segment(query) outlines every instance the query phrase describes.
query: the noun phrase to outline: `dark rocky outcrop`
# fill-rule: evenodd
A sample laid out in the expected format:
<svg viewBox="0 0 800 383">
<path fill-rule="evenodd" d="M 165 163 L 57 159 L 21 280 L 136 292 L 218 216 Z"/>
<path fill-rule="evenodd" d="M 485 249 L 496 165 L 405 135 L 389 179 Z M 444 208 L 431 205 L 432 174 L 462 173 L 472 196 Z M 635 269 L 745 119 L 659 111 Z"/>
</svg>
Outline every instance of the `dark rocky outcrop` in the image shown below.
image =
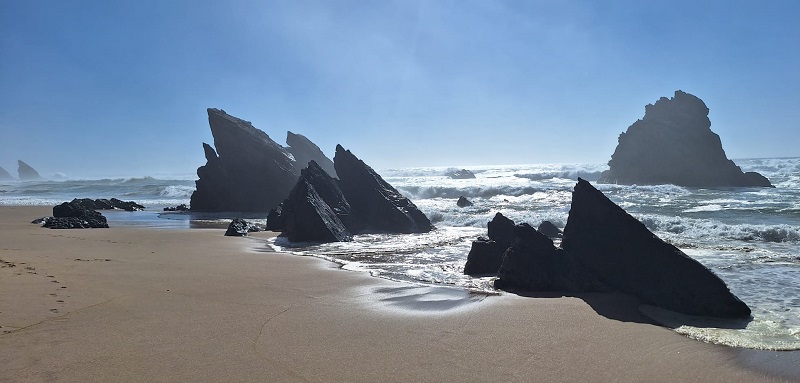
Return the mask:
<svg viewBox="0 0 800 383">
<path fill-rule="evenodd" d="M 456 203 L 458 207 L 468 207 L 473 205 L 473 203 L 463 196 L 460 196 L 457 201 L 457 203 Z"/>
<path fill-rule="evenodd" d="M 48 217 L 44 219 L 43 227 L 55 229 L 88 228 L 108 228 L 107 220 L 101 213 L 88 209 L 77 202 L 74 201 L 70 202 L 65 202 L 53 208 L 53 217 Z"/>
<path fill-rule="evenodd" d="M 464 274 L 475 276 L 496 275 L 503 261 L 503 254 L 510 245 L 514 237 L 514 222 L 500 213 L 496 213 L 495 217 L 487 223 L 488 231 L 488 238 L 480 237 L 475 241 L 473 241 L 464 270 Z"/>
<path fill-rule="evenodd" d="M 247 236 L 251 232 L 259 232 L 262 230 L 258 226 L 240 218 L 236 218 L 231 221 L 224 235 L 227 236 Z"/>
<path fill-rule="evenodd" d="M 282 225 L 282 235 L 295 242 L 317 242 L 350 241 L 352 237 L 348 228 L 353 225 L 350 206 L 339 187 L 335 179 L 328 175 L 322 167 L 313 160 L 301 172 L 300 178 L 287 199 L 280 207 L 280 213 L 272 214 L 273 218 L 268 217 L 268 227 L 277 227 Z"/>
<path fill-rule="evenodd" d="M 165 207 L 164 206 L 163 211 L 168 212 L 188 211 L 190 210 L 188 206 L 185 204 L 179 204 L 179 205 L 172 207 L 173 206 Z"/>
<path fill-rule="evenodd" d="M 14 180 L 13 176 L 4 169 L 1 166 L 0 169 L 0 181 L 9 181 Z"/>
<path fill-rule="evenodd" d="M 336 172 L 340 180 L 339 185 L 346 199 L 351 206 L 352 226 L 351 232 L 421 233 L 430 231 L 433 227 L 429 220 L 411 201 L 396 190 L 371 168 L 349 151 L 344 149 L 341 145 L 337 145 L 334 161 Z"/>
<path fill-rule="evenodd" d="M 685 314 L 718 317 L 746 317 L 750 315 L 749 307 L 731 293 L 723 281 L 708 269 L 672 245 L 660 240 L 640 222 L 623 210 L 585 180 L 580 179 L 573 192 L 572 204 L 561 247 L 592 275 L 613 289 L 634 295 L 648 303 Z"/>
<path fill-rule="evenodd" d="M 327 157 L 324 154 L 318 146 L 301 134 L 296 134 L 289 131 L 287 133 L 286 143 L 289 147 L 287 149 L 293 156 L 295 160 L 295 166 L 298 172 L 307 167 L 310 161 L 315 161 L 330 177 L 337 177 L 333 162 Z"/>
<path fill-rule="evenodd" d="M 546 220 L 541 223 L 537 229 L 538 231 L 546 236 L 551 239 L 562 238 L 563 234 L 562 230 L 555 226 L 552 222 Z"/>
<path fill-rule="evenodd" d="M 39 180 L 43 179 L 36 170 L 31 167 L 31 166 L 20 160 L 18 160 L 18 168 L 19 180 L 25 181 L 34 180 Z"/>
<path fill-rule="evenodd" d="M 116 198 L 106 199 L 97 199 L 93 200 L 88 198 L 82 199 L 74 199 L 71 201 L 80 205 L 89 210 L 106 210 L 117 209 L 129 211 L 140 211 L 145 209 L 145 207 L 133 201 L 123 201 Z"/>
<path fill-rule="evenodd" d="M 514 228 L 514 239 L 511 246 L 505 251 L 502 264 L 497 274 L 498 278 L 495 282 L 495 287 L 508 290 L 566 292 L 594 292 L 609 291 L 609 289 L 587 272 L 565 251 L 554 246 L 552 240 L 526 223 L 521 223 Z"/>
<path fill-rule="evenodd" d="M 208 109 L 208 117 L 216 150 L 207 144 L 203 144 L 207 164 L 198 168 L 197 174 L 199 178 L 196 182 L 196 189 L 191 198 L 191 210 L 217 212 L 221 211 L 266 212 L 284 200 L 295 183 L 299 175 L 293 156 L 283 147 L 275 142 L 264 132 L 255 128 L 251 123 L 230 115 L 219 109 Z"/>
<path fill-rule="evenodd" d="M 283 203 L 270 210 L 267 217 L 266 228 L 267 230 L 279 232 L 285 230 L 285 222 L 283 214 L 282 216 L 283 208 Z"/>
<path fill-rule="evenodd" d="M 773 187 L 768 179 L 757 173 L 745 173 L 732 161 L 728 159 L 722 147 L 720 137 L 710 129 L 711 123 L 708 117 L 709 110 L 703 101 L 695 96 L 678 90 L 671 99 L 663 97 L 654 104 L 646 105 L 644 118 L 637 121 L 619 136 L 619 143 L 609 163 L 610 169 L 601 175 L 600 182 L 605 183 L 634 184 L 672 184 L 690 187 Z"/>
<path fill-rule="evenodd" d="M 453 171 L 447 173 L 448 177 L 452 178 L 453 179 L 472 179 L 476 178 L 475 174 L 471 171 L 467 169 L 462 169 Z"/>
</svg>

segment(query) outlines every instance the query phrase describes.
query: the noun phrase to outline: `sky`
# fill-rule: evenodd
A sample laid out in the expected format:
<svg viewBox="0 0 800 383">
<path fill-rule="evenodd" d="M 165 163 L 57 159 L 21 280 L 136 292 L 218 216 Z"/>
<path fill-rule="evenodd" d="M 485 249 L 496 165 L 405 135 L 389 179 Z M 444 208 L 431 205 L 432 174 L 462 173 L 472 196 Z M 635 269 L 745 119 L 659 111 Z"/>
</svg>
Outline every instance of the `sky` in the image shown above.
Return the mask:
<svg viewBox="0 0 800 383">
<path fill-rule="evenodd" d="M 700 97 L 709 107 L 713 130 L 720 135 L 729 158 L 800 156 L 800 1 L 490 1 L 486 0 L 322 1 L 60 1 L 0 1 L 0 166 L 14 175 L 20 158 L 47 176 L 61 174 L 72 177 L 192 175 L 204 162 L 202 142 L 213 143 L 205 109 L 213 106 L 248 121 L 284 145 L 287 130 L 305 135 L 331 156 L 339 143 L 376 169 L 411 167 L 551 163 L 605 163 L 611 158 L 619 134 L 644 115 L 644 106 L 679 89 Z"/>
</svg>

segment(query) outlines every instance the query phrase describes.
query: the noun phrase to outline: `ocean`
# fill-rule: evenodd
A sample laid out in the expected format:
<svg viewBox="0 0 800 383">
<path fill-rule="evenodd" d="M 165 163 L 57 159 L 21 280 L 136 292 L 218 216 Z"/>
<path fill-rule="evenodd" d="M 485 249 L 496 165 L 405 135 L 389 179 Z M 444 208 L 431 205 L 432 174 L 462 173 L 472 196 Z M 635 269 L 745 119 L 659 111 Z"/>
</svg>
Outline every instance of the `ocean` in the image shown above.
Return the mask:
<svg viewBox="0 0 800 383">
<path fill-rule="evenodd" d="M 744 171 L 757 171 L 769 178 L 776 188 L 730 188 L 710 189 L 688 188 L 671 185 L 648 186 L 594 185 L 611 199 L 641 221 L 660 238 L 675 245 L 720 276 L 737 296 L 753 309 L 753 320 L 745 323 L 731 323 L 690 318 L 644 306 L 643 312 L 680 333 L 699 340 L 732 346 L 771 350 L 800 350 L 800 184 L 800 157 L 735 160 Z M 438 229 L 429 233 L 410 235 L 357 235 L 350 243 L 310 244 L 292 244 L 279 237 L 264 244 L 276 250 L 321 257 L 342 264 L 345 269 L 367 272 L 374 276 L 413 283 L 451 285 L 472 290 L 493 291 L 491 278 L 472 278 L 461 273 L 473 239 L 486 233 L 486 224 L 498 211 L 518 223 L 527 222 L 534 226 L 547 219 L 563 229 L 568 217 L 572 190 L 578 177 L 595 182 L 607 164 L 541 164 L 536 165 L 482 166 L 466 167 L 476 175 L 476 179 L 452 179 L 447 176 L 454 168 L 435 167 L 379 170 L 381 175 L 425 212 Z M 148 207 L 144 212 L 104 212 L 111 224 L 169 229 L 212 226 L 225 223 L 224 214 L 164 213 L 161 208 L 188 202 L 194 187 L 193 179 L 144 178 L 19 182 L 0 182 L 0 205 L 53 205 L 76 198 L 117 198 L 136 201 Z M 475 205 L 463 208 L 456 206 L 459 196 L 467 197 Z M 251 213 L 242 216 L 263 223 L 266 214 Z"/>
</svg>

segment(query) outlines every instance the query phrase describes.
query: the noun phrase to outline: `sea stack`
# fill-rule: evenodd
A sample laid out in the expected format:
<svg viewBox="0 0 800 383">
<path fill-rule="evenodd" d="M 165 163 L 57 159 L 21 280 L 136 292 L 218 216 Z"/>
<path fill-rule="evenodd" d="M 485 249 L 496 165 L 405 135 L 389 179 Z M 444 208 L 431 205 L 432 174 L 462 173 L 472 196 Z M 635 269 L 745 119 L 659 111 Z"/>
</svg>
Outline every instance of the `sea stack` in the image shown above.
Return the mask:
<svg viewBox="0 0 800 383">
<path fill-rule="evenodd" d="M 31 166 L 20 160 L 18 160 L 18 169 L 19 179 L 24 181 L 33 180 L 39 180 L 43 179 L 36 170 L 31 167 Z"/>
<path fill-rule="evenodd" d="M 722 147 L 720 137 L 710 129 L 709 109 L 701 99 L 693 95 L 677 90 L 672 98 L 661 97 L 655 104 L 646 105 L 644 117 L 633 124 L 619 136 L 618 145 L 609 163 L 610 169 L 602 174 L 599 183 L 636 184 L 671 184 L 689 187 L 773 187 L 768 179 L 758 173 L 752 172 L 745 173 L 732 161 L 728 159 Z"/>
<path fill-rule="evenodd" d="M 319 147 L 303 135 L 287 131 L 286 143 L 289 147 L 287 149 L 293 156 L 295 160 L 295 166 L 298 172 L 307 167 L 311 161 L 315 161 L 328 175 L 335 178 L 337 175 L 332 160 L 325 156 Z"/>
<path fill-rule="evenodd" d="M 1 166 L 0 169 L 0 181 L 9 181 L 14 180 L 13 176 L 4 169 Z"/>
</svg>

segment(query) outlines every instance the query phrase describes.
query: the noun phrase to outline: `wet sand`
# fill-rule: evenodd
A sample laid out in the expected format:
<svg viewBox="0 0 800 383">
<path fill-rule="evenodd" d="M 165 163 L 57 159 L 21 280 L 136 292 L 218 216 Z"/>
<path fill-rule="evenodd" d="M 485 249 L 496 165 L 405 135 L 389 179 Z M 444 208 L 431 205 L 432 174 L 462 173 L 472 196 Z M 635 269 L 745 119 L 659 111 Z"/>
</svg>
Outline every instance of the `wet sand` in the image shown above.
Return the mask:
<svg viewBox="0 0 800 383">
<path fill-rule="evenodd" d="M 695 341 L 650 323 L 636 309 L 638 301 L 621 295 L 591 295 L 583 297 L 521 297 L 511 294 L 489 296 L 448 288 L 425 287 L 393 282 L 339 269 L 337 265 L 319 259 L 266 252 L 259 240 L 272 233 L 258 233 L 250 238 L 223 237 L 221 229 L 168 230 L 125 228 L 78 230 L 48 230 L 27 222 L 50 213 L 49 207 L 0 207 L 0 381 L 151 381 L 155 382 L 222 381 L 601 381 L 631 382 L 654 381 L 754 382 L 798 380 L 798 353 L 769 353 L 737 350 Z"/>
</svg>

